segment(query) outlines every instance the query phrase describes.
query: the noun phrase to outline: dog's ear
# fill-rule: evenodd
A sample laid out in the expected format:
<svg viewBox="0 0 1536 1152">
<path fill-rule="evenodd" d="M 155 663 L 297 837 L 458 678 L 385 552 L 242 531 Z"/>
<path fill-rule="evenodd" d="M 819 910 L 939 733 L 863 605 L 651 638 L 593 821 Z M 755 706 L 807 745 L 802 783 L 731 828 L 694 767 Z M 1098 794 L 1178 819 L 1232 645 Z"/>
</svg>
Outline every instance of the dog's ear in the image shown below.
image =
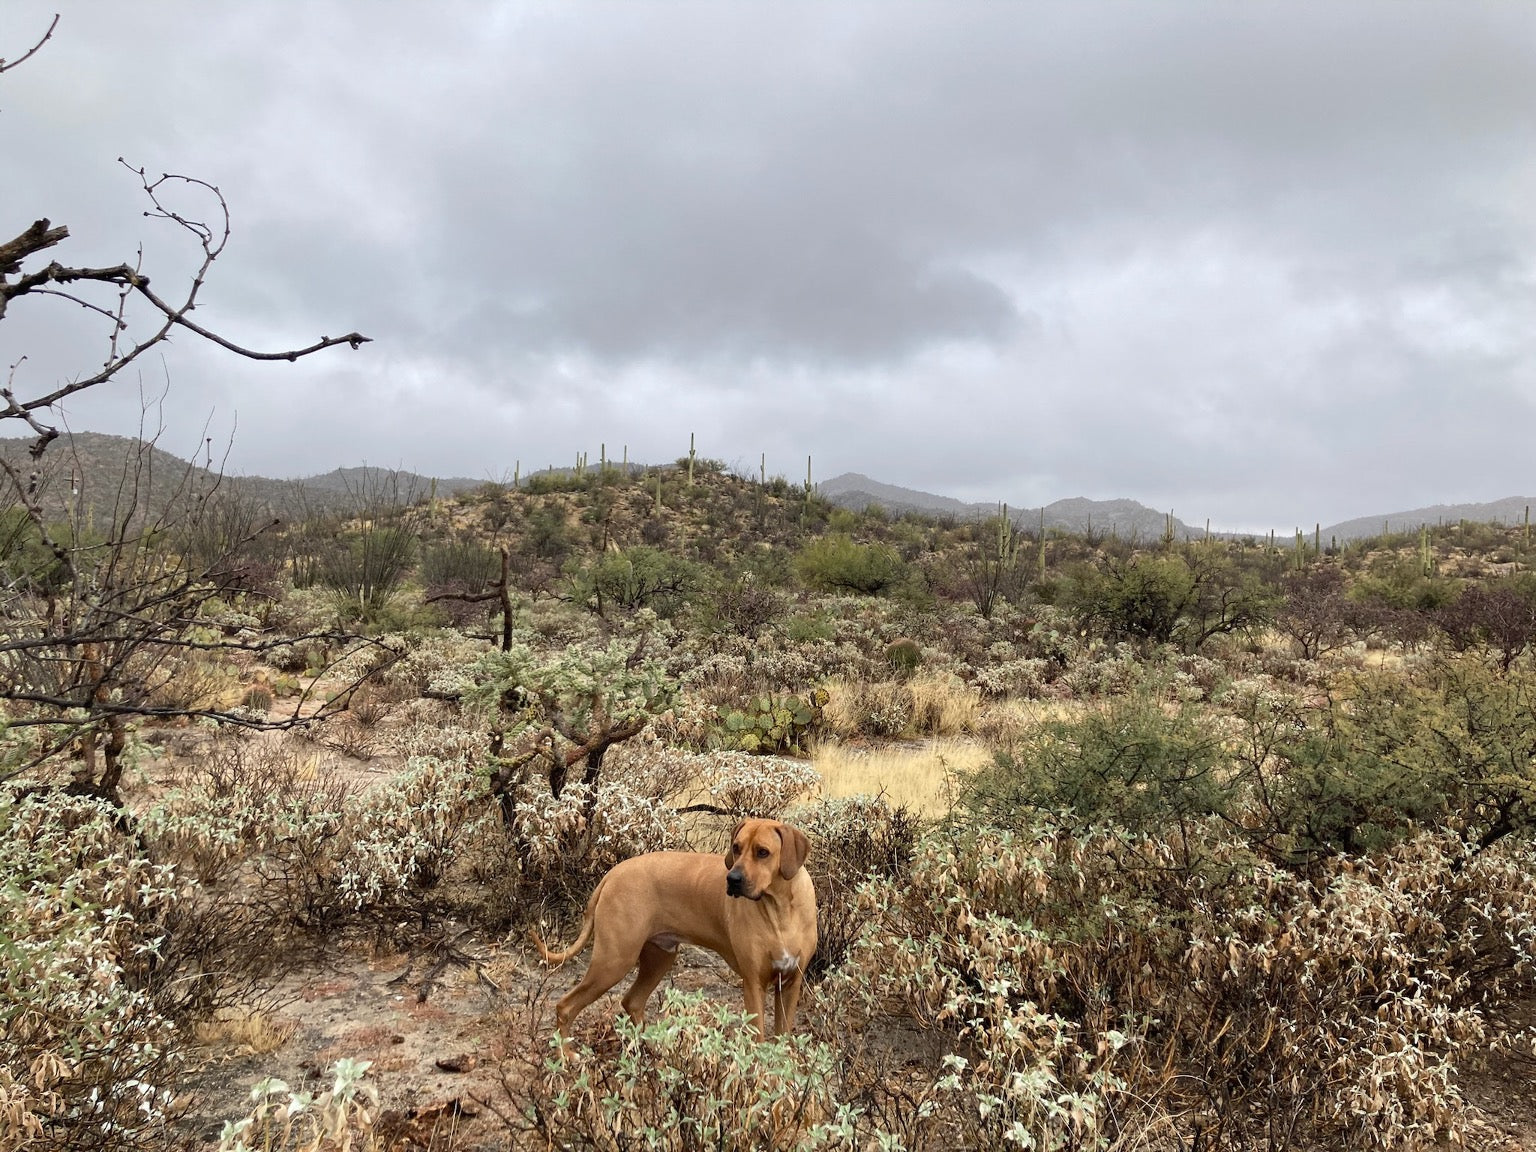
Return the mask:
<svg viewBox="0 0 1536 1152">
<path fill-rule="evenodd" d="M 791 879 L 800 871 L 810 851 L 809 839 L 798 828 L 782 823 L 777 826 L 782 843 L 780 874 L 786 880 Z"/>
<path fill-rule="evenodd" d="M 741 820 L 735 827 L 731 833 L 724 859 L 727 869 L 734 867 L 737 857 L 735 846 L 736 839 L 747 821 Z"/>
</svg>

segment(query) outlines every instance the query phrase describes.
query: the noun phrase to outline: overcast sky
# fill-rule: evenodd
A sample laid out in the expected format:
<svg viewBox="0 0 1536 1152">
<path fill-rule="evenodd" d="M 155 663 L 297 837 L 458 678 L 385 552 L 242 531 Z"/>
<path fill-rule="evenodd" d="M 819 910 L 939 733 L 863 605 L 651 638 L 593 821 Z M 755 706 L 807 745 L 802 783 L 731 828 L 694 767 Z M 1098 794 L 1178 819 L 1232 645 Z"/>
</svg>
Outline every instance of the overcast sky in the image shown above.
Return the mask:
<svg viewBox="0 0 1536 1152">
<path fill-rule="evenodd" d="M 237 4 L 71 2 L 44 51 L 0 80 L 0 230 L 5 240 L 42 215 L 72 229 L 60 261 L 107 265 L 144 253 L 144 268 L 165 293 L 189 267 L 187 247 L 163 223 L 142 218 L 142 193 L 116 159 L 216 182 L 231 204 L 234 232 L 196 316 L 241 344 L 281 349 L 357 328 L 376 342 L 291 364 L 252 364 L 181 337 L 141 373 L 73 400 L 66 416 L 75 429 L 132 433 L 143 395 L 166 393 L 164 448 L 191 456 L 205 433 L 233 440 L 231 471 L 295 477 L 361 462 L 492 479 L 607 451 L 646 463 L 677 458 L 695 432 L 701 454 L 795 478 L 851 471 L 956 497 L 1033 504 L 1070 496 L 1131 497 L 1199 524 L 1265 530 L 1444 502 L 1536 492 L 1536 4 L 1011 4 L 435 3 L 325 0 Z M 100 363 L 101 337 L 58 300 L 17 302 L 0 325 L 0 359 L 33 396 Z M 20 55 L 63 1 L 2 0 L 0 58 Z"/>
</svg>

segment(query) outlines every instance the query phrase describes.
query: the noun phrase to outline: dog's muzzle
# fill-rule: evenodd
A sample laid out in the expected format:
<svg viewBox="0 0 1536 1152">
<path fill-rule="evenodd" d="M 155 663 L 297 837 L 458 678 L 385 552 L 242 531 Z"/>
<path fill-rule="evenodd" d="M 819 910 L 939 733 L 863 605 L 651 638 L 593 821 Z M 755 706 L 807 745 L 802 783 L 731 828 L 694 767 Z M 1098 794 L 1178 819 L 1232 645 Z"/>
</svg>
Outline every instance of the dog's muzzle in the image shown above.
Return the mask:
<svg viewBox="0 0 1536 1152">
<path fill-rule="evenodd" d="M 734 869 L 727 873 L 727 895 L 733 897 L 747 897 L 745 874 L 739 869 Z"/>
</svg>

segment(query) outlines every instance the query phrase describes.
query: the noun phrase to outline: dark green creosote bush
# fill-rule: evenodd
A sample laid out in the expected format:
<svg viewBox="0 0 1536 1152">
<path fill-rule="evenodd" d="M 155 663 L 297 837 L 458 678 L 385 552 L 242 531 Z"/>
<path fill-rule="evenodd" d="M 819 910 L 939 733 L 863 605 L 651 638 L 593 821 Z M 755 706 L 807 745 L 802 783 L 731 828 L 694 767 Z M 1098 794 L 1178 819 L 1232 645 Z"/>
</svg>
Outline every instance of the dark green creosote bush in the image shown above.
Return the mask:
<svg viewBox="0 0 1536 1152">
<path fill-rule="evenodd" d="M 906 567 L 896 552 L 884 544 L 859 544 L 845 534 L 835 533 L 816 540 L 802 549 L 795 559 L 795 572 L 808 587 L 822 591 L 843 592 L 873 596 L 892 591 L 906 578 Z"/>
</svg>

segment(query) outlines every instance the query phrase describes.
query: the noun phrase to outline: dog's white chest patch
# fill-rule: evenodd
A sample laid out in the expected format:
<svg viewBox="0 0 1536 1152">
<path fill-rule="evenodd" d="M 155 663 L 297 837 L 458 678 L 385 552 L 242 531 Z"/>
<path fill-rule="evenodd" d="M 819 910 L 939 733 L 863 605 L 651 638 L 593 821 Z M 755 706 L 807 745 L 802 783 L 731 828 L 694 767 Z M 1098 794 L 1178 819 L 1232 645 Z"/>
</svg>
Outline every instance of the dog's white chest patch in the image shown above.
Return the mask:
<svg viewBox="0 0 1536 1152">
<path fill-rule="evenodd" d="M 780 973 L 788 973 L 798 970 L 800 963 L 798 957 L 793 955 L 786 949 L 781 949 L 780 953 L 774 960 L 772 964 L 773 971 Z"/>
</svg>

